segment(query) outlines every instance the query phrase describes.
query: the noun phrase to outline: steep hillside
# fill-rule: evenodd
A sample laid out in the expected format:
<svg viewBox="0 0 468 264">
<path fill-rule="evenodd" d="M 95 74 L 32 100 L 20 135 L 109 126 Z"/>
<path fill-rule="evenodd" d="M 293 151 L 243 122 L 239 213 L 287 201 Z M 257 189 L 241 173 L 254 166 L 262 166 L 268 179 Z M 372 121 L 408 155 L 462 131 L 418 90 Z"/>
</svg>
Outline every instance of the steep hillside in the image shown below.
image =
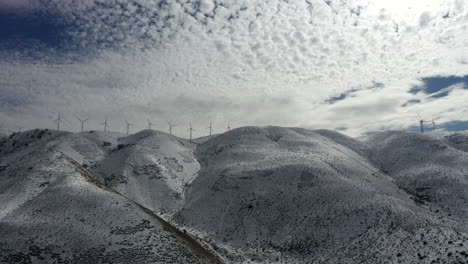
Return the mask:
<svg viewBox="0 0 468 264">
<path fill-rule="evenodd" d="M 457 222 L 446 221 L 442 224 L 435 215 L 416 204 L 407 193 L 394 184 L 391 178 L 379 171 L 363 155 L 370 152 L 368 145 L 335 133 L 323 130 L 315 131 L 274 127 L 261 128 L 246 127 L 230 131 L 200 145 L 195 153 L 201 165 L 199 175 L 187 189 L 185 207 L 173 218 L 178 224 L 190 228 L 211 243 L 223 248 L 225 256 L 235 262 L 247 261 L 290 262 L 314 261 L 335 263 L 367 261 L 373 263 L 387 259 L 392 262 L 412 263 L 417 260 L 424 259 L 429 262 L 444 254 L 441 244 L 450 245 L 452 240 L 463 241 L 464 235 L 452 227 L 460 227 Z M 420 235 L 431 234 L 418 243 Z M 453 260 L 461 256 L 453 256 Z"/>
<path fill-rule="evenodd" d="M 456 149 L 466 152 L 468 152 L 468 133 L 464 132 L 465 133 L 453 133 L 449 135 L 446 135 L 442 140 L 447 144 Z"/>
<path fill-rule="evenodd" d="M 197 144 L 201 144 L 206 142 L 219 135 L 221 134 L 214 134 L 210 136 L 205 136 L 193 139 L 192 142 Z"/>
<path fill-rule="evenodd" d="M 420 204 L 427 205 L 435 211 L 443 211 L 446 216 L 457 216 L 467 220 L 468 214 L 468 156 L 461 150 L 467 142 L 463 140 L 462 135 L 456 134 L 446 136 L 440 140 L 417 133 L 395 132 L 386 132 L 370 136 L 365 142 L 373 147 L 370 156 L 374 163 L 379 165 L 381 171 L 391 176 L 397 185 L 414 196 L 414 200 Z"/>
<path fill-rule="evenodd" d="M 53 131 L 37 130 L 14 135 L 10 139 L 1 141 L 0 148 L 0 238 L 0 263 L 150 263 L 220 263 L 219 259 L 189 236 L 173 227 L 147 209 L 118 193 L 102 185 L 79 162 L 94 162 L 105 152 L 94 142 L 75 134 Z M 68 156 L 64 151 L 72 155 Z"/>
<path fill-rule="evenodd" d="M 127 137 L 123 137 L 112 143 L 112 148 L 98 164 L 94 164 L 91 170 L 102 179 L 104 183 L 132 199 L 162 214 L 172 215 L 182 205 L 185 186 L 191 182 L 200 168 L 192 153 L 195 145 L 185 140 L 161 132 L 150 130 L 145 130 Z"/>
<path fill-rule="evenodd" d="M 182 205 L 184 188 L 192 181 L 199 169 L 199 165 L 192 153 L 195 145 L 184 139 L 178 138 L 159 131 L 145 130 L 129 136 L 119 133 L 115 133 L 92 131 L 74 134 L 62 132 L 49 131 L 43 136 L 44 130 L 36 130 L 35 132 L 42 140 L 36 140 L 36 136 L 30 138 L 27 133 L 18 135 L 11 141 L 19 141 L 15 146 L 31 147 L 39 142 L 45 141 L 45 146 L 52 148 L 68 156 L 86 168 L 102 183 L 118 191 L 128 197 L 151 209 L 169 217 Z M 58 140 L 52 140 L 55 134 L 65 136 Z M 52 133 L 50 137 L 47 133 Z"/>
<path fill-rule="evenodd" d="M 159 131 L 147 130 L 128 136 L 118 133 L 92 132 L 74 133 L 45 130 L 33 130 L 0 138 L 0 263 L 22 262 L 27 263 L 268 263 L 465 263 L 468 256 L 467 189 L 467 165 L 464 134 L 421 135 L 412 133 L 390 132 L 376 134 L 360 141 L 332 131 L 274 127 L 243 127 L 192 143 Z"/>
</svg>

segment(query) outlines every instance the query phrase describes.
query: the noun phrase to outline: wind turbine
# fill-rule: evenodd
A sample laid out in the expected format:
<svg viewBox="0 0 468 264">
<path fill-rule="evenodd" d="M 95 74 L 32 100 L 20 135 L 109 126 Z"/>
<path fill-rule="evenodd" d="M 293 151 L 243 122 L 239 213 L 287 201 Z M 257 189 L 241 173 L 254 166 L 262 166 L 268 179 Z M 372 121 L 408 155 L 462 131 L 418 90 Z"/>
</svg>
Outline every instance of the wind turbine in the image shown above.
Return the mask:
<svg viewBox="0 0 468 264">
<path fill-rule="evenodd" d="M 421 133 L 424 133 L 424 125 L 425 121 L 427 123 L 431 122 L 429 121 L 423 120 L 419 114 L 417 114 L 417 118 L 420 124 L 420 129 Z"/>
<path fill-rule="evenodd" d="M 147 128 L 150 129 L 151 129 L 151 128 L 153 124 L 154 123 L 150 123 L 152 122 L 148 119 L 147 120 L 148 124 Z"/>
<path fill-rule="evenodd" d="M 131 124 L 126 120 L 125 119 L 126 127 L 126 134 L 129 135 L 129 130 L 130 126 L 134 125 L 132 124 Z"/>
<path fill-rule="evenodd" d="M 206 128 L 209 129 L 209 136 L 213 135 L 212 134 L 212 130 L 213 132 L 212 127 L 212 123 L 210 120 L 210 125 Z"/>
<path fill-rule="evenodd" d="M 230 124 L 228 122 L 226 130 L 228 131 L 231 130 Z"/>
<path fill-rule="evenodd" d="M 172 135 L 172 128 L 176 126 L 177 125 L 174 125 L 169 122 L 168 121 L 170 135 Z M 191 128 L 191 125 L 190 126 Z"/>
<path fill-rule="evenodd" d="M 82 119 L 77 116 L 74 117 L 81 122 L 81 132 L 85 131 L 84 130 L 84 123 L 88 121 L 89 119 L 90 118 Z"/>
<path fill-rule="evenodd" d="M 107 132 L 108 124 L 108 120 L 106 116 L 105 122 L 100 124 L 100 125 L 104 125 L 104 132 Z"/>
<path fill-rule="evenodd" d="M 432 118 L 432 125 L 434 132 L 436 129 L 435 119 L 436 120 L 440 118 L 441 117 L 435 118 L 437 119 Z"/>
<path fill-rule="evenodd" d="M 195 130 L 192 128 L 192 124 L 190 122 L 190 128 L 186 131 L 190 131 L 190 142 L 192 142 L 192 132 Z"/>
<path fill-rule="evenodd" d="M 57 130 L 60 130 L 60 125 L 61 117 L 61 113 L 58 113 L 58 115 L 57 119 L 54 120 L 55 123 L 57 123 Z"/>
</svg>

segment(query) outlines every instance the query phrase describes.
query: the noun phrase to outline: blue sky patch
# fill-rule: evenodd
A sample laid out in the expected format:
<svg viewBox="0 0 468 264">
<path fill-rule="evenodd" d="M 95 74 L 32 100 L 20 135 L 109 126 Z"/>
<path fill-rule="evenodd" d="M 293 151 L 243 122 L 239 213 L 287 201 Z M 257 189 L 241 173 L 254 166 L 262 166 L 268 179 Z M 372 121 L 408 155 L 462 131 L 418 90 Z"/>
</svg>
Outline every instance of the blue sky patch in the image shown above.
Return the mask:
<svg viewBox="0 0 468 264">
<path fill-rule="evenodd" d="M 416 94 L 422 92 L 429 95 L 433 98 L 439 98 L 444 97 L 449 95 L 450 90 L 441 91 L 453 85 L 459 84 L 463 84 L 464 89 L 468 89 L 468 75 L 463 76 L 438 76 L 426 77 L 419 79 L 422 83 L 421 85 L 413 86 L 408 92 L 412 94 Z"/>
<path fill-rule="evenodd" d="M 352 96 L 352 94 L 358 91 L 365 90 L 372 90 L 379 89 L 384 87 L 384 84 L 380 82 L 373 81 L 373 84 L 370 86 L 362 88 L 354 88 L 346 91 L 336 96 L 331 97 L 325 101 L 328 104 L 333 104 L 339 101 L 341 101 L 351 96 Z"/>
<path fill-rule="evenodd" d="M 464 121 L 456 120 L 457 121 L 452 121 L 441 124 L 440 127 L 448 131 L 457 131 L 468 130 L 468 121 Z M 436 122 L 436 126 L 439 127 L 437 124 Z"/>
<path fill-rule="evenodd" d="M 16 49 L 36 47 L 39 45 L 20 45 L 33 42 L 37 43 L 38 42 L 48 47 L 56 48 L 61 46 L 66 39 L 65 27 L 57 22 L 61 19 L 50 14 L 42 14 L 38 13 L 32 14 L 26 14 L 3 12 L 0 11 L 0 44 L 5 48 Z"/>
<path fill-rule="evenodd" d="M 468 130 L 468 121 L 464 121 L 456 120 L 457 121 L 452 121 L 443 123 L 439 123 L 435 122 L 435 128 L 437 129 L 441 129 L 447 131 L 457 131 Z M 419 133 L 420 132 L 420 128 L 419 124 L 414 124 L 416 125 L 408 127 L 403 131 L 411 132 L 415 132 Z M 430 132 L 434 130 L 433 127 L 432 123 L 425 123 L 424 127 L 424 131 L 426 132 Z M 417 121 L 414 122 L 417 123 Z"/>
</svg>

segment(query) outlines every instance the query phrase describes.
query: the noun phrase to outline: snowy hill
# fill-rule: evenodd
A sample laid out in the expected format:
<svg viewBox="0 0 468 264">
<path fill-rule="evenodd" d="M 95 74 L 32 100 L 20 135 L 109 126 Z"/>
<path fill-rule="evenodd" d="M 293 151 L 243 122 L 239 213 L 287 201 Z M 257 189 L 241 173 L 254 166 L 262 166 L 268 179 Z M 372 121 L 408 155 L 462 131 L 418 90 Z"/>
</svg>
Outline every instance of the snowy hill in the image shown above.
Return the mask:
<svg viewBox="0 0 468 264">
<path fill-rule="evenodd" d="M 291 262 L 312 261 L 336 263 L 361 261 L 366 258 L 371 264 L 386 259 L 411 263 L 423 257 L 429 262 L 444 254 L 441 243 L 449 245 L 452 240 L 462 241 L 464 236 L 453 228 L 462 226 L 452 221 L 440 221 L 437 216 L 415 203 L 410 195 L 394 184 L 393 179 L 381 172 L 363 155 L 372 149 L 368 144 L 359 142 L 334 132 L 321 130 L 317 131 L 271 127 L 266 128 L 246 127 L 227 132 L 199 146 L 195 154 L 201 165 L 199 175 L 188 188 L 186 205 L 173 219 L 181 225 L 197 230 L 207 240 L 227 250 L 226 256 L 234 261 L 257 260 L 272 262 L 277 260 Z M 425 238 L 425 246 L 418 246 L 416 234 L 431 234 Z"/>
<path fill-rule="evenodd" d="M 91 141 L 81 135 L 54 131 L 36 130 L 15 135 L 11 139 L 1 142 L 0 202 L 0 263 L 20 262 L 47 263 L 65 262 L 70 263 L 100 263 L 104 262 L 121 263 L 206 263 L 216 263 L 221 262 L 191 237 L 175 228 L 147 209 L 121 194 L 100 184 L 95 177 L 81 165 L 98 161 L 106 153 L 107 144 L 101 145 L 99 141 Z"/>
<path fill-rule="evenodd" d="M 220 134 L 214 134 L 212 135 L 210 137 L 210 135 L 197 138 L 193 139 L 192 142 L 197 144 L 201 144 L 206 142 L 219 135 Z"/>
<path fill-rule="evenodd" d="M 468 152 L 468 133 L 464 132 L 465 133 L 455 133 L 445 136 L 443 140 L 444 142 L 452 147 L 465 152 Z"/>
<path fill-rule="evenodd" d="M 20 262 L 47 263 L 53 262 L 84 263 L 108 262 L 121 263 L 412 263 L 418 262 L 463 263 L 468 254 L 467 191 L 467 162 L 463 148 L 468 144 L 464 137 L 451 138 L 452 134 L 435 137 L 410 133 L 386 132 L 373 135 L 363 140 L 357 140 L 333 131 L 274 127 L 245 127 L 193 142 L 153 130 L 145 130 L 129 136 L 118 133 L 90 132 L 74 133 L 45 130 L 33 130 L 0 139 L 0 238 L 0 263 Z"/>
<path fill-rule="evenodd" d="M 365 141 L 373 147 L 370 156 L 374 163 L 379 165 L 381 170 L 391 176 L 398 186 L 414 196 L 414 200 L 421 204 L 428 204 L 434 210 L 444 211 L 449 216 L 458 216 L 464 219 L 468 219 L 468 156 L 458 149 L 463 149 L 468 143 L 467 138 L 459 134 L 453 134 L 438 140 L 432 137 L 416 133 L 396 132 L 386 132 L 371 136 Z"/>
<path fill-rule="evenodd" d="M 113 147 L 103 159 L 90 169 L 102 179 L 105 184 L 147 207 L 161 214 L 172 214 L 182 206 L 184 189 L 193 179 L 197 174 L 199 166 L 192 154 L 195 145 L 184 139 L 178 138 L 165 133 L 151 130 L 145 130 L 131 136 L 119 138 L 115 141 L 109 140 Z"/>
</svg>

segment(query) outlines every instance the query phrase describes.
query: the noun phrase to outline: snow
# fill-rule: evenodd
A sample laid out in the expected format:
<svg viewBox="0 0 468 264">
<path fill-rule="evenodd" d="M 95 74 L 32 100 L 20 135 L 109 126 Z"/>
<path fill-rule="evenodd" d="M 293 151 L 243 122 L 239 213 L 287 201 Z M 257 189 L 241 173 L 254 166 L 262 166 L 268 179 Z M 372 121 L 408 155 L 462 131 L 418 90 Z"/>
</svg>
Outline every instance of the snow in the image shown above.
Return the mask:
<svg viewBox="0 0 468 264">
<path fill-rule="evenodd" d="M 463 132 L 449 133 L 436 131 L 425 135 L 394 131 L 379 133 L 357 140 L 333 131 L 277 127 L 242 127 L 223 133 L 190 141 L 158 131 L 144 130 L 132 135 L 96 131 L 77 133 L 35 129 L 0 139 L 0 259 L 0 263 L 19 262 L 48 263 L 52 262 L 177 263 L 220 263 L 219 257 L 226 263 L 428 263 L 435 262 L 452 263 L 465 261 L 468 248 L 467 199 L 468 134 Z"/>
<path fill-rule="evenodd" d="M 219 263 L 211 258 L 210 253 L 200 251 L 200 246 L 190 238 L 172 228 L 163 220 L 154 216 L 130 199 L 100 184 L 80 163 L 95 162 L 104 159 L 111 146 L 103 146 L 99 140 L 105 139 L 115 143 L 120 141 L 113 135 L 109 138 L 98 134 L 92 141 L 89 135 L 67 133 L 52 131 L 36 130 L 19 134 L 1 143 L 0 202 L 0 263 L 22 262 L 45 263 L 57 262 L 78 263 L 98 263 L 102 262 L 125 263 L 131 262 L 146 263 Z"/>
<path fill-rule="evenodd" d="M 295 128 L 265 127 L 245 127 L 228 132 L 200 145 L 194 153 L 201 165 L 199 175 L 187 189 L 186 206 L 173 218 L 179 225 L 189 227 L 206 240 L 226 250 L 225 257 L 235 262 L 247 261 L 270 262 L 319 262 L 342 263 L 348 261 L 351 255 L 358 262 L 369 257 L 364 248 L 378 252 L 386 249 L 386 258 L 397 261 L 397 251 L 408 252 L 401 246 L 404 241 L 414 242 L 414 233 L 436 233 L 443 229 L 448 235 L 442 238 L 436 236 L 428 240 L 423 248 L 428 260 L 433 260 L 441 252 L 440 243 L 448 243 L 449 239 L 463 240 L 463 233 L 466 237 L 466 224 L 460 219 L 446 219 L 447 215 L 436 213 L 416 203 L 413 196 L 394 183 L 394 176 L 383 173 L 370 157 L 374 151 L 376 142 L 360 142 L 335 132 L 322 130 L 313 131 Z M 456 210 L 467 204 L 456 204 L 446 201 L 446 206 Z M 417 256 L 406 255 L 399 260 L 411 262 L 418 260 Z M 372 242 L 360 240 L 364 234 L 372 234 Z M 412 244 L 406 248 L 417 251 L 422 248 Z M 400 237 L 388 236 L 389 232 L 398 232 Z M 388 237 L 384 244 L 379 242 L 381 237 Z M 349 255 L 336 254 L 345 249 Z M 466 166 L 462 164 L 459 168 L 466 171 Z M 457 190 L 462 189 L 449 185 Z"/>
<path fill-rule="evenodd" d="M 145 130 L 128 137 L 119 138 L 113 150 L 97 165 L 91 169 L 96 175 L 101 175 L 105 183 L 130 198 L 161 214 L 171 215 L 182 205 L 185 186 L 191 182 L 199 169 L 199 165 L 194 158 L 192 152 L 195 146 L 186 140 L 174 137 L 165 133 L 151 130 Z"/>
<path fill-rule="evenodd" d="M 414 196 L 419 203 L 427 204 L 434 210 L 444 211 L 448 216 L 458 216 L 466 219 L 468 215 L 468 157 L 465 152 L 459 150 L 468 144 L 467 138 L 459 134 L 446 135 L 440 140 L 433 136 L 416 133 L 396 132 L 387 132 L 370 136 L 367 141 L 372 147 L 371 159 L 384 171 L 393 178 L 398 186 Z"/>
</svg>

